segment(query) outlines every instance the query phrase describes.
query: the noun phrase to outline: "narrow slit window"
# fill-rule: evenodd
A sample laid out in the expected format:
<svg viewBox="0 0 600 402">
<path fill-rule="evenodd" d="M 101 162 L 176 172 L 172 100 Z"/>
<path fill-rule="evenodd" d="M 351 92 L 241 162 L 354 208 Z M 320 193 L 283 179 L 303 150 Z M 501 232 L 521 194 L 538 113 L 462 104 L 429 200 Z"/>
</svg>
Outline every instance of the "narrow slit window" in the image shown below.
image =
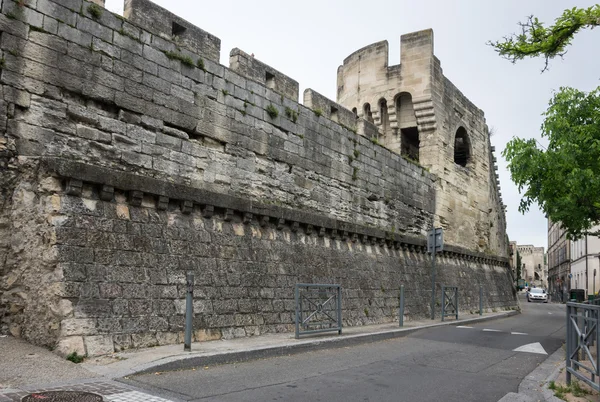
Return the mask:
<svg viewBox="0 0 600 402">
<path fill-rule="evenodd" d="M 272 74 L 268 72 L 266 72 L 265 77 L 266 86 L 271 89 L 274 89 L 275 87 L 275 75 Z"/>
<path fill-rule="evenodd" d="M 175 22 L 172 22 L 172 35 L 175 36 L 181 36 L 186 30 L 187 29 L 183 26 Z"/>
<path fill-rule="evenodd" d="M 330 112 L 330 119 L 333 121 L 338 122 L 338 110 L 336 107 L 332 106 L 331 105 Z"/>
</svg>

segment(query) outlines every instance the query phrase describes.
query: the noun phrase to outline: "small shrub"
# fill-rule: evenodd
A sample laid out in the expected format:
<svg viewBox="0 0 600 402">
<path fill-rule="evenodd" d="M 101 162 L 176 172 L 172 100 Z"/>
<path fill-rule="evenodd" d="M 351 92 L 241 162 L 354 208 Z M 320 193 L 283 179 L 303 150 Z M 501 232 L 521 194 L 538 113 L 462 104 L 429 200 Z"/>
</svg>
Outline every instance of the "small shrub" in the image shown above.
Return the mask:
<svg viewBox="0 0 600 402">
<path fill-rule="evenodd" d="M 199 58 L 196 64 L 198 68 L 204 71 L 206 71 L 205 68 L 204 62 L 202 58 Z"/>
<path fill-rule="evenodd" d="M 358 167 L 354 167 L 353 170 L 352 180 L 355 181 L 358 179 L 358 171 L 359 171 Z"/>
<path fill-rule="evenodd" d="M 68 355 L 67 355 L 66 359 L 74 363 L 78 364 L 83 362 L 85 357 L 85 356 L 80 355 L 75 351 Z"/>
<path fill-rule="evenodd" d="M 314 109 L 313 111 L 315 115 L 319 117 L 322 116 L 323 112 L 321 109 Z"/>
<path fill-rule="evenodd" d="M 357 159 L 358 159 L 358 158 L 360 155 L 360 151 L 355 149 L 353 153 L 354 154 L 354 158 Z"/>
<path fill-rule="evenodd" d="M 269 104 L 265 109 L 270 118 L 273 119 L 277 118 L 279 113 L 277 108 L 271 104 Z"/>
<path fill-rule="evenodd" d="M 6 62 L 4 58 L 0 59 L 0 70 L 3 70 L 5 68 L 5 64 Z"/>
<path fill-rule="evenodd" d="M 164 52 L 167 57 L 172 60 L 178 60 L 183 64 L 192 67 L 195 65 L 191 57 L 180 53 L 168 51 Z"/>
<path fill-rule="evenodd" d="M 229 94 L 227 90 L 223 89 L 222 88 L 222 92 L 224 96 L 227 96 Z"/>
<path fill-rule="evenodd" d="M 570 386 L 572 394 L 576 397 L 583 397 L 591 393 L 588 390 L 581 388 L 580 383 L 575 380 L 573 380 Z"/>
<path fill-rule="evenodd" d="M 555 381 L 550 381 L 549 384 L 549 389 L 554 390 L 556 389 L 556 385 Z"/>
<path fill-rule="evenodd" d="M 10 49 L 9 51 L 8 49 L 9 54 L 10 54 L 15 57 L 18 57 L 19 56 L 19 52 L 18 51 L 14 49 Z"/>
<path fill-rule="evenodd" d="M 12 12 L 10 12 L 6 14 L 6 17 L 12 20 L 15 20 L 17 18 L 15 14 Z"/>
<path fill-rule="evenodd" d="M 348 155 L 348 163 L 351 165 L 353 163 L 354 159 L 352 155 Z"/>
<path fill-rule="evenodd" d="M 286 107 L 285 110 L 286 117 L 295 123 L 297 122 L 298 114 L 297 112 L 292 109 L 288 107 Z"/>
<path fill-rule="evenodd" d="M 369 317 L 369 310 L 366 308 L 364 308 L 364 313 L 366 317 Z"/>
<path fill-rule="evenodd" d="M 41 28 L 31 25 L 30 27 L 30 31 L 39 32 L 45 33 L 46 31 L 42 28 Z"/>
<path fill-rule="evenodd" d="M 381 145 L 380 144 L 378 140 L 377 137 L 372 137 L 371 140 L 372 143 L 377 145 Z"/>
<path fill-rule="evenodd" d="M 94 3 L 92 3 L 87 7 L 87 11 L 93 19 L 97 19 L 101 18 L 103 12 L 101 8 L 101 7 Z"/>
</svg>

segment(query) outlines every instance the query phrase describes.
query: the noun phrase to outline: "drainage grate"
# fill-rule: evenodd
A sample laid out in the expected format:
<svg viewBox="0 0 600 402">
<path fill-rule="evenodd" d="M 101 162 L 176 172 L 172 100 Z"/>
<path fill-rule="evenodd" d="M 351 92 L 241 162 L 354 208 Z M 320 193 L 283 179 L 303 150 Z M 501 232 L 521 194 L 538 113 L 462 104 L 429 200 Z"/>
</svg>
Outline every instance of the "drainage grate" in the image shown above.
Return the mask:
<svg viewBox="0 0 600 402">
<path fill-rule="evenodd" d="M 88 392 L 70 391 L 50 391 L 46 392 L 34 393 L 26 396 L 21 399 L 22 402 L 102 402 L 103 400 L 102 396 Z"/>
</svg>

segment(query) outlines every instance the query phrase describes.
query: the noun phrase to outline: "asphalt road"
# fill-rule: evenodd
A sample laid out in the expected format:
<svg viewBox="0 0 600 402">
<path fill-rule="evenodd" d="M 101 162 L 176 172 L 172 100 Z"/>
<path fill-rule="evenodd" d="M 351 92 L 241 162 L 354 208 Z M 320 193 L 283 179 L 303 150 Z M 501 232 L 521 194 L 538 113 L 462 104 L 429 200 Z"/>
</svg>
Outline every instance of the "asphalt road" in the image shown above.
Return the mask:
<svg viewBox="0 0 600 402">
<path fill-rule="evenodd" d="M 564 340 L 565 320 L 564 305 L 529 303 L 522 299 L 523 314 L 503 319 L 465 327 L 448 326 L 418 331 L 407 337 L 357 346 L 213 367 L 167 373 L 136 376 L 131 378 L 134 385 L 168 398 L 190 401 L 434 401 L 496 401 L 509 392 L 516 392 L 521 380 L 561 346 Z M 514 351 L 523 346 L 530 351 Z"/>
</svg>

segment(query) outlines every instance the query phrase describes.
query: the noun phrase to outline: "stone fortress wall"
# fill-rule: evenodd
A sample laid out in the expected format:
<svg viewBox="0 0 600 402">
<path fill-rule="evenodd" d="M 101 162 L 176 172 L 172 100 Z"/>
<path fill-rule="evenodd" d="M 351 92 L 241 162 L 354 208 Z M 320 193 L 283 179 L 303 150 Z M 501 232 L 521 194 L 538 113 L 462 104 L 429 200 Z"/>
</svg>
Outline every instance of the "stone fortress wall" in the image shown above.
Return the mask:
<svg viewBox="0 0 600 402">
<path fill-rule="evenodd" d="M 128 348 L 182 342 L 186 271 L 196 273 L 194 339 L 199 341 L 292 330 L 294 314 L 293 287 L 298 282 L 339 283 L 343 288 L 345 326 L 396 320 L 398 287 L 405 283 L 407 319 L 429 315 L 430 258 L 425 252 L 425 230 L 443 218 L 437 215 L 441 188 L 436 174 L 377 143 L 378 127 L 312 90 L 304 92 L 304 105 L 298 104 L 298 82 L 235 48 L 230 54 L 230 68 L 219 65 L 220 40 L 146 0 L 126 0 L 124 18 L 85 0 L 2 0 L 0 18 L 1 82 L 0 125 L 0 330 L 64 352 L 96 355 Z M 478 283 L 486 286 L 486 309 L 515 308 L 516 300 L 505 252 L 487 252 L 459 241 L 448 226 L 450 239 L 439 261 L 437 289 L 443 284 L 460 286 L 462 310 L 478 307 Z"/>
<path fill-rule="evenodd" d="M 379 129 L 378 141 L 390 149 L 419 163 L 436 176 L 436 224 L 444 228 L 449 242 L 472 249 L 504 256 L 508 256 L 508 244 L 506 233 L 505 207 L 502 202 L 495 158 L 483 112 L 470 102 L 443 74 L 440 61 L 434 55 L 433 30 L 426 30 L 401 36 L 401 64 L 388 66 L 388 41 L 382 41 L 363 48 L 348 56 L 338 70 L 338 101 L 349 109 L 353 109 L 358 117 L 372 121 Z"/>
</svg>

